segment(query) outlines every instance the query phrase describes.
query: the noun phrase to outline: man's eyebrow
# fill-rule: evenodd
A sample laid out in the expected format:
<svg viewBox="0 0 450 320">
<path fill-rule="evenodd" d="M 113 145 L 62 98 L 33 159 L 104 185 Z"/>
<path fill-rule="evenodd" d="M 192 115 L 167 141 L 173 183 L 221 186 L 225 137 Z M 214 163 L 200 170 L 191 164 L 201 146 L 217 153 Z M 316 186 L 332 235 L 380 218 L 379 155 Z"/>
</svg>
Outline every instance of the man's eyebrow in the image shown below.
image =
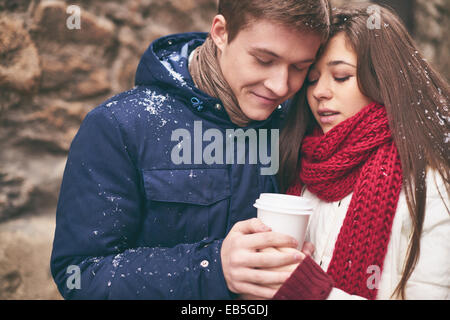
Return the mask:
<svg viewBox="0 0 450 320">
<path fill-rule="evenodd" d="M 275 58 L 281 58 L 277 54 L 267 49 L 263 48 L 259 48 L 255 47 L 256 48 L 251 48 L 250 52 L 261 53 L 273 56 Z M 312 59 L 307 59 L 300 61 L 297 62 L 297 64 L 309 63 L 313 63 L 317 60 L 314 58 L 310 58 Z"/>
<path fill-rule="evenodd" d="M 327 63 L 327 66 L 334 66 L 342 64 L 348 65 L 352 67 L 357 68 L 356 66 L 350 63 L 340 60 L 333 60 L 335 61 L 331 61 Z"/>
</svg>

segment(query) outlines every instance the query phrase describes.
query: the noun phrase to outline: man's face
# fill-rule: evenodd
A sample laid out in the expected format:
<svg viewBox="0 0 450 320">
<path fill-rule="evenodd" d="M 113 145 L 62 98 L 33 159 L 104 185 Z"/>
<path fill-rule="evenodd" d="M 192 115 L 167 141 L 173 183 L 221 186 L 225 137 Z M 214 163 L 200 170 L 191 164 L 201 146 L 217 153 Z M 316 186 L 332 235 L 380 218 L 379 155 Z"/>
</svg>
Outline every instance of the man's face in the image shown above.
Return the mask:
<svg viewBox="0 0 450 320">
<path fill-rule="evenodd" d="M 266 20 L 254 20 L 246 28 L 242 29 L 232 41 L 228 44 L 226 28 L 220 29 L 214 34 L 216 24 L 213 24 L 212 35 L 215 42 L 219 49 L 219 62 L 224 76 L 231 88 L 244 114 L 251 119 L 260 121 L 267 119 L 280 104 L 291 97 L 302 87 L 309 68 L 315 60 L 315 57 L 320 45 L 320 37 L 312 33 L 301 32 Z"/>
</svg>

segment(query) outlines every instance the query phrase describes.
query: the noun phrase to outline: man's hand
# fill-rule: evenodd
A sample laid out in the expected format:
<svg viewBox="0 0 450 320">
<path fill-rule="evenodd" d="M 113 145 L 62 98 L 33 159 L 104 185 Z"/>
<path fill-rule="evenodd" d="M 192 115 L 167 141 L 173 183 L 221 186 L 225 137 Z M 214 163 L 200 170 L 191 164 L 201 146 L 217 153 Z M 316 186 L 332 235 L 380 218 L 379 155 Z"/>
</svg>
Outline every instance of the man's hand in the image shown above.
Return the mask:
<svg viewBox="0 0 450 320">
<path fill-rule="evenodd" d="M 304 242 L 301 254 L 302 258 L 301 257 L 301 262 L 282 266 L 268 269 L 268 271 L 288 272 L 290 276 L 293 273 L 306 256 L 310 256 L 314 253 L 315 247 L 312 243 L 308 242 Z M 268 248 L 261 250 L 264 252 L 274 252 L 279 251 L 287 253 L 298 253 L 298 250 L 291 248 Z M 240 295 L 239 299 L 244 300 L 263 300 L 263 297 L 244 294 Z M 273 289 L 277 292 L 281 288 L 282 284 L 274 284 L 269 287 Z"/>
<path fill-rule="evenodd" d="M 258 219 L 255 218 L 248 220 L 236 223 L 231 230 L 223 242 L 221 250 L 222 267 L 227 285 L 230 290 L 235 293 L 247 296 L 261 297 L 263 299 L 269 299 L 273 297 L 277 291 L 278 287 L 287 280 L 291 273 L 289 270 L 277 270 L 278 267 L 289 265 L 297 265 L 303 260 L 304 256 L 301 252 L 295 249 L 298 245 L 297 241 L 293 238 L 287 235 L 273 232 Z M 275 248 L 279 247 L 290 248 L 290 250 L 272 250 L 264 251 L 265 248 Z"/>
<path fill-rule="evenodd" d="M 294 272 L 300 264 L 307 257 L 305 256 L 310 256 L 314 253 L 315 247 L 312 243 L 308 242 L 304 242 L 302 249 L 300 253 L 301 257 L 301 261 L 297 263 L 282 266 L 268 269 L 268 271 L 290 272 L 288 274 L 292 274 L 293 270 Z M 282 248 L 278 247 L 280 248 L 269 248 L 263 249 L 263 252 L 271 252 L 278 251 L 288 253 L 297 253 L 299 252 L 295 249 L 291 248 Z M 277 290 L 282 286 L 280 285 L 271 286 Z"/>
</svg>

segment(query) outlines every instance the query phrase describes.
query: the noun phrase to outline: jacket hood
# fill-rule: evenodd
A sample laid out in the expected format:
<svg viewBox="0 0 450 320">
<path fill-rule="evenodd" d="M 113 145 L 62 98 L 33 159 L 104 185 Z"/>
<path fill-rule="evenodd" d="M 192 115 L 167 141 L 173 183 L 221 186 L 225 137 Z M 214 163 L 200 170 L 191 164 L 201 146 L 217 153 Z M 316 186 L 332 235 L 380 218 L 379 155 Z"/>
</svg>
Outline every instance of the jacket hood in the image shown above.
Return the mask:
<svg viewBox="0 0 450 320">
<path fill-rule="evenodd" d="M 182 33 L 163 37 L 156 40 L 150 45 L 143 55 L 138 66 L 135 78 L 135 85 L 155 85 L 162 86 L 177 91 L 181 89 L 192 91 L 196 89 L 188 70 L 188 61 L 189 55 L 194 49 L 202 44 L 206 40 L 207 33 Z"/>
</svg>

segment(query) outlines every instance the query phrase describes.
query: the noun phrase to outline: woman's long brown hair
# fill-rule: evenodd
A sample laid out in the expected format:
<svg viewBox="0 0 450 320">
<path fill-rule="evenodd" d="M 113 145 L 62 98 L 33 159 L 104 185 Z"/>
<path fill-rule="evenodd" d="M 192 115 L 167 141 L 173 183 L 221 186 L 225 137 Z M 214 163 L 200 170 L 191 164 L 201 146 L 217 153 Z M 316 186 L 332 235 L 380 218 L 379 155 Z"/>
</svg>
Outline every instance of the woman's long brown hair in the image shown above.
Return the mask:
<svg viewBox="0 0 450 320">
<path fill-rule="evenodd" d="M 435 71 L 419 52 L 416 45 L 400 20 L 390 9 L 378 6 L 380 22 L 380 28 L 369 28 L 368 21 L 374 17 L 370 15 L 369 5 L 354 5 L 334 11 L 331 36 L 344 31 L 348 43 L 356 53 L 358 58 L 357 73 L 359 88 L 363 94 L 386 107 L 389 123 L 394 141 L 398 149 L 401 161 L 403 176 L 403 187 L 413 225 L 413 230 L 410 241 L 401 279 L 393 294 L 404 299 L 406 284 L 417 263 L 420 252 L 420 241 L 425 214 L 426 194 L 426 174 L 428 168 L 436 169 L 443 178 L 448 196 L 450 195 L 449 188 L 450 163 L 449 83 Z M 280 140 L 280 168 L 278 178 L 283 193 L 298 177 L 300 152 L 302 139 L 316 124 L 306 100 L 306 85 L 293 100 Z"/>
</svg>

